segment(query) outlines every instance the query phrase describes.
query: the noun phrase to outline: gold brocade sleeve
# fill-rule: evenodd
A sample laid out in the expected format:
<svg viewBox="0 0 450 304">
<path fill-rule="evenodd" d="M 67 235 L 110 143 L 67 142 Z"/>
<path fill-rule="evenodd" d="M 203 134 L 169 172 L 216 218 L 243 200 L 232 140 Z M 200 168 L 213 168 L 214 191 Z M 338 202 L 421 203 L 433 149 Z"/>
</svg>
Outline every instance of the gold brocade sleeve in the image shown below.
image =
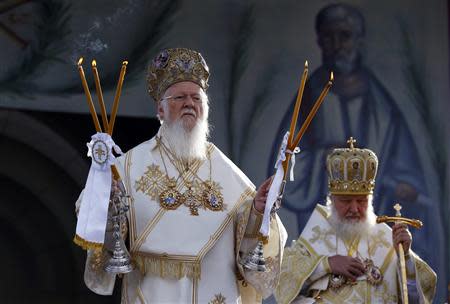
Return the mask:
<svg viewBox="0 0 450 304">
<path fill-rule="evenodd" d="M 287 234 L 280 220 L 276 215 L 271 219 L 269 241 L 263 248 L 266 261 L 267 272 L 260 272 L 244 270 L 240 262 L 250 251 L 254 249 L 257 243 L 258 239 L 255 237 L 260 225 L 259 215 L 252 210 L 252 200 L 248 200 L 241 207 L 236 216 L 235 227 L 235 247 L 237 274 L 242 303 L 261 303 L 262 299 L 271 295 L 274 291 L 278 283 L 283 253 L 283 249 L 287 238 Z"/>
<path fill-rule="evenodd" d="M 430 266 L 426 263 L 418 256 L 414 254 L 414 260 L 416 276 L 416 282 L 419 293 L 423 301 L 422 303 L 432 303 L 435 295 L 437 279 L 436 273 L 432 270 Z"/>
<path fill-rule="evenodd" d="M 300 237 L 300 238 L 284 251 L 283 262 L 281 266 L 281 272 L 279 284 L 275 292 L 276 303 L 285 304 L 291 303 L 299 294 L 305 282 L 311 275 L 324 258 L 325 256 L 317 255 L 313 249 Z"/>
</svg>

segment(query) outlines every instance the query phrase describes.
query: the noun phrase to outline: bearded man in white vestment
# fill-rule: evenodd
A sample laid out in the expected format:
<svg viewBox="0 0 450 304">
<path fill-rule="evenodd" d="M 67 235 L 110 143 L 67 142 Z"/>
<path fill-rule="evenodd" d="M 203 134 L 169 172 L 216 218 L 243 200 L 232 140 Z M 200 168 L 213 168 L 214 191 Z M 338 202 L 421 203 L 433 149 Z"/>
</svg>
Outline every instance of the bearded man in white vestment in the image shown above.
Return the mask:
<svg viewBox="0 0 450 304">
<path fill-rule="evenodd" d="M 326 206 L 318 204 L 312 214 L 299 238 L 290 247 L 285 249 L 282 265 L 280 282 L 275 295 L 279 303 L 402 303 L 398 251 L 398 245 L 402 243 L 406 259 L 408 298 L 410 303 L 431 303 L 435 294 L 436 282 L 436 275 L 432 269 L 411 250 L 412 237 L 405 224 L 397 223 L 391 228 L 385 224 L 376 224 L 376 216 L 373 210 L 372 197 L 378 165 L 377 156 L 371 150 L 354 148 L 354 139 L 350 138 L 350 148 L 335 149 L 327 157 L 328 188 L 329 192 Z"/>
<path fill-rule="evenodd" d="M 256 303 L 272 294 L 278 281 L 283 248 L 287 238 L 285 229 L 276 214 L 271 217 L 269 242 L 264 247 L 264 255 L 268 272 L 245 270 L 240 261 L 256 246 L 270 180 L 266 180 L 257 191 L 249 179 L 215 146 L 207 140 L 209 131 L 208 118 L 208 99 L 206 93 L 209 71 L 201 54 L 185 48 L 162 50 L 149 66 L 148 79 L 149 92 L 157 104 L 158 116 L 162 124 L 156 136 L 132 149 L 117 160 L 116 164 L 130 196 L 128 218 L 128 237 L 132 259 L 136 267 L 132 272 L 124 275 L 122 285 L 122 303 Z M 104 249 L 96 251 L 89 250 L 85 273 L 85 283 L 92 291 L 107 296 L 112 293 L 116 276 L 105 272 L 103 268 L 105 261 Z"/>
</svg>

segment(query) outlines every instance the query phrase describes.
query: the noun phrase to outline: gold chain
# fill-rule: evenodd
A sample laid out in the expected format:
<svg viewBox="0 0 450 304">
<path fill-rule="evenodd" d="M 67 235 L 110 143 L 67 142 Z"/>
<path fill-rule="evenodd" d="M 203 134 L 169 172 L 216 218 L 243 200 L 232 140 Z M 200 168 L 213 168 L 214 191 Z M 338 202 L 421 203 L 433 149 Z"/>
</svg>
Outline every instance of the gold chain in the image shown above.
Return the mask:
<svg viewBox="0 0 450 304">
<path fill-rule="evenodd" d="M 170 181 L 170 179 L 167 168 L 164 158 L 162 153 L 161 148 L 162 141 L 156 137 L 157 142 L 158 144 L 158 148 L 160 155 L 165 171 L 167 177 Z M 175 182 L 177 183 L 179 179 L 180 175 L 179 175 L 176 180 Z"/>
<path fill-rule="evenodd" d="M 203 207 L 215 211 L 222 211 L 224 206 L 223 201 L 223 197 L 219 190 L 213 185 L 212 178 L 212 167 L 211 156 L 209 151 L 207 157 L 209 161 L 209 181 L 205 182 L 198 176 L 197 172 L 200 166 L 194 172 L 188 163 L 184 171 L 184 163 L 178 159 L 162 141 L 160 137 L 156 137 L 160 154 L 168 180 L 170 180 L 162 151 L 163 150 L 174 167 L 178 172 L 178 176 L 173 187 L 170 184 L 168 190 L 162 192 L 160 199 L 160 203 L 163 208 L 175 210 L 181 203 L 190 209 L 192 215 L 198 215 L 198 207 Z M 202 185 L 203 191 L 201 195 L 195 194 L 192 190 L 193 182 L 196 177 Z M 181 176 L 185 187 L 187 188 L 183 194 L 180 194 L 175 188 Z M 177 196 L 178 201 L 177 201 L 171 205 L 165 203 L 165 200 L 172 200 L 172 196 Z M 187 181 L 185 177 L 185 172 L 190 172 L 192 175 L 192 181 Z"/>
</svg>

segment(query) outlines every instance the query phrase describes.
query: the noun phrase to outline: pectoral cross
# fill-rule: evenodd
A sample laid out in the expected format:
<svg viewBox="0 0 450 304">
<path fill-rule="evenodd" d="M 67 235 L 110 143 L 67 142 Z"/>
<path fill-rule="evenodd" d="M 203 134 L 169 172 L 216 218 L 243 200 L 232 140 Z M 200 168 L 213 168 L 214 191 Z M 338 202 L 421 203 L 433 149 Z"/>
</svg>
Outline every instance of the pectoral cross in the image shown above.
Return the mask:
<svg viewBox="0 0 450 304">
<path fill-rule="evenodd" d="M 356 142 L 356 140 L 352 137 L 350 137 L 348 141 L 347 139 L 347 144 L 349 144 L 350 149 L 354 150 L 352 149 L 354 149 L 354 145 Z"/>
<path fill-rule="evenodd" d="M 191 215 L 196 216 L 198 216 L 199 215 L 198 210 L 199 205 L 192 189 L 192 183 L 190 182 L 186 182 L 186 186 L 188 189 L 184 192 L 184 196 L 185 200 L 184 203 L 190 210 Z"/>
</svg>

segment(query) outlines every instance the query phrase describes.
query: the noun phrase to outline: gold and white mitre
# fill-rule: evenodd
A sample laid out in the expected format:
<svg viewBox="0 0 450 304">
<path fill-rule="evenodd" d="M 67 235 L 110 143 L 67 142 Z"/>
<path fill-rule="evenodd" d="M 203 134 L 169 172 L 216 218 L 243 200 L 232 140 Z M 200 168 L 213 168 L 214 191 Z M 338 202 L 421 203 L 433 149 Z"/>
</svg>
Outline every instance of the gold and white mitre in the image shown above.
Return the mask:
<svg viewBox="0 0 450 304">
<path fill-rule="evenodd" d="M 377 173 L 378 163 L 378 159 L 375 153 L 368 149 L 362 149 L 353 147 L 356 140 L 352 137 L 346 142 L 350 144 L 348 148 L 336 148 L 328 155 L 326 160 L 328 177 L 328 189 L 331 194 L 344 195 L 361 195 L 372 194 L 375 186 L 375 178 Z"/>
<path fill-rule="evenodd" d="M 147 81 L 148 85 L 148 92 L 155 101 L 159 101 L 168 87 L 178 82 L 188 81 L 196 83 L 205 91 L 208 89 L 209 69 L 204 59 L 200 53 L 196 51 L 184 48 L 173 48 L 171 49 L 162 50 L 155 58 L 150 65 L 148 69 Z"/>
</svg>

